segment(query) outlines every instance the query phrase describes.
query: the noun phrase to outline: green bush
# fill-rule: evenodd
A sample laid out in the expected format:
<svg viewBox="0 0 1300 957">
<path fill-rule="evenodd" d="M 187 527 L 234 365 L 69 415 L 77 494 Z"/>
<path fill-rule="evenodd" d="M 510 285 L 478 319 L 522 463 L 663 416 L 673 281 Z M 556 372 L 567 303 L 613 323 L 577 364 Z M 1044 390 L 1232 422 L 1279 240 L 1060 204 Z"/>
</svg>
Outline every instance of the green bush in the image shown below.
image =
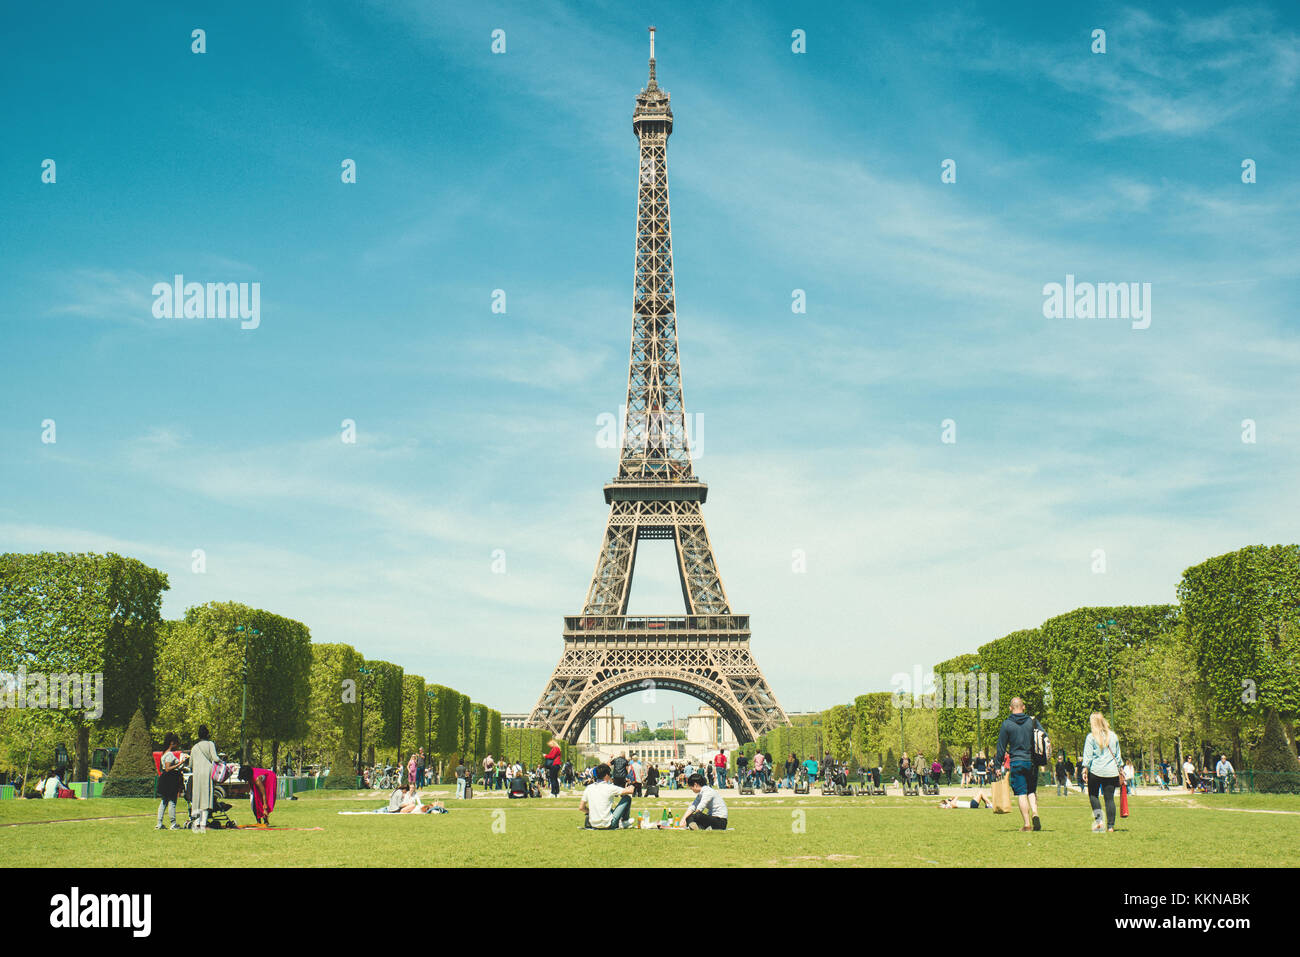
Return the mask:
<svg viewBox="0 0 1300 957">
<path fill-rule="evenodd" d="M 355 789 L 357 780 L 355 773 L 355 754 L 341 747 L 335 754 L 331 765 L 330 773 L 325 779 L 324 787 L 328 789 Z"/>
<path fill-rule="evenodd" d="M 145 776 L 111 776 L 107 779 L 103 791 L 103 797 L 126 797 L 135 798 L 155 796 L 156 775 Z"/>
</svg>

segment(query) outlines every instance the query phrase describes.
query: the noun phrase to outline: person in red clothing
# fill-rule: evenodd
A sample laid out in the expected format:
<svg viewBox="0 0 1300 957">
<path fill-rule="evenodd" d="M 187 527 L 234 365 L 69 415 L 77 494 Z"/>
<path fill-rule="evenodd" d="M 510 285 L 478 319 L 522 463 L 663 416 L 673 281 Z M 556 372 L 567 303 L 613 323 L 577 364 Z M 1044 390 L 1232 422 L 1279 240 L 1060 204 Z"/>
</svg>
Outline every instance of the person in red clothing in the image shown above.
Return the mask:
<svg viewBox="0 0 1300 957">
<path fill-rule="evenodd" d="M 726 771 L 727 767 L 727 758 L 724 750 L 720 747 L 717 754 L 713 760 L 717 788 L 722 789 L 726 787 L 727 777 Z"/>
<path fill-rule="evenodd" d="M 559 798 L 559 774 L 560 768 L 563 763 L 562 750 L 556 739 L 552 739 L 549 743 L 549 750 L 544 758 L 544 762 L 551 791 L 551 797 Z"/>
<path fill-rule="evenodd" d="M 241 776 L 250 786 L 250 801 L 252 812 L 257 823 L 265 826 L 269 825 L 269 815 L 273 811 L 276 797 L 276 776 L 272 770 L 253 767 L 249 764 L 241 768 Z"/>
</svg>

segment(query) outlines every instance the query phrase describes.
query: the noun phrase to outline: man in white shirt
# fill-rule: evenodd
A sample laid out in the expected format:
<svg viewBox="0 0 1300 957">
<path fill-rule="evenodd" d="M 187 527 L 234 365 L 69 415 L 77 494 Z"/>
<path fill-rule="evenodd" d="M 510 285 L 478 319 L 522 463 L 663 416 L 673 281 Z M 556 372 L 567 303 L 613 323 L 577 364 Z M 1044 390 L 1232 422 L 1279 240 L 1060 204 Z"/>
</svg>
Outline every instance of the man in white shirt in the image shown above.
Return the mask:
<svg viewBox="0 0 1300 957">
<path fill-rule="evenodd" d="M 1225 793 L 1229 784 L 1229 777 L 1235 774 L 1235 769 L 1231 763 L 1224 754 L 1220 754 L 1218 763 L 1216 764 L 1215 771 L 1216 780 L 1215 785 L 1215 789 L 1220 793 Z"/>
<path fill-rule="evenodd" d="M 615 829 L 631 827 L 631 797 L 633 790 L 632 786 L 619 787 L 611 782 L 612 770 L 607 764 L 601 764 L 595 770 L 596 782 L 586 787 L 581 798 L 580 809 L 586 814 L 588 826 L 594 829 Z"/>
<path fill-rule="evenodd" d="M 696 795 L 683 819 L 684 823 L 692 829 L 709 829 L 726 830 L 728 825 L 728 812 L 726 804 L 719 792 L 706 784 L 703 775 L 695 773 L 688 780 L 688 785 Z"/>
</svg>

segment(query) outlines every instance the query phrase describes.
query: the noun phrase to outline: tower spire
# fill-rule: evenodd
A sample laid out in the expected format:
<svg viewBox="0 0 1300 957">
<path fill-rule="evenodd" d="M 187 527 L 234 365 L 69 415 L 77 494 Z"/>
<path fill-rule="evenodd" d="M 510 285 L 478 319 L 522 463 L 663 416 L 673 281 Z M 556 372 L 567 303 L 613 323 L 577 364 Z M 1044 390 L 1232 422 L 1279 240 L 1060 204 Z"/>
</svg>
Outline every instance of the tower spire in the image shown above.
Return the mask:
<svg viewBox="0 0 1300 957">
<path fill-rule="evenodd" d="M 649 75 L 648 88 L 654 89 L 657 85 L 655 62 L 655 51 L 654 46 L 656 29 L 652 24 L 649 28 L 650 53 L 649 64 Z"/>
</svg>

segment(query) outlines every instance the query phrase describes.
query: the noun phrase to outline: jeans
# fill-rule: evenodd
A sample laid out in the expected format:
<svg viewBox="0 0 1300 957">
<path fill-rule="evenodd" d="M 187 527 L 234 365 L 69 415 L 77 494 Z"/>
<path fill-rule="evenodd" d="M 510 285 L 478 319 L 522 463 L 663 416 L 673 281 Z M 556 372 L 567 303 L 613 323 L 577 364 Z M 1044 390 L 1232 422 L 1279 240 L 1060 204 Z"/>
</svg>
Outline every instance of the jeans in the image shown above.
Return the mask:
<svg viewBox="0 0 1300 957">
<path fill-rule="evenodd" d="M 715 777 L 718 782 L 715 787 L 722 789 L 726 787 L 726 773 L 725 768 L 719 768 L 715 767 Z"/>
<path fill-rule="evenodd" d="M 164 812 L 165 809 L 170 812 L 170 822 L 172 826 L 176 825 L 176 800 L 163 798 L 160 802 L 157 813 L 157 824 L 160 828 L 163 824 Z"/>
<path fill-rule="evenodd" d="M 558 797 L 560 789 L 559 784 L 559 769 L 553 766 L 548 769 L 548 775 L 551 792 L 554 797 Z"/>
<path fill-rule="evenodd" d="M 463 799 L 465 795 L 466 783 L 466 778 L 457 778 L 457 799 Z"/>
<path fill-rule="evenodd" d="M 621 826 L 622 822 L 630 821 L 632 801 L 630 796 L 624 795 L 614 808 L 611 819 L 610 828 L 616 828 Z"/>
<path fill-rule="evenodd" d="M 787 788 L 793 789 L 795 777 L 793 773 L 788 773 L 782 782 Z"/>
</svg>

